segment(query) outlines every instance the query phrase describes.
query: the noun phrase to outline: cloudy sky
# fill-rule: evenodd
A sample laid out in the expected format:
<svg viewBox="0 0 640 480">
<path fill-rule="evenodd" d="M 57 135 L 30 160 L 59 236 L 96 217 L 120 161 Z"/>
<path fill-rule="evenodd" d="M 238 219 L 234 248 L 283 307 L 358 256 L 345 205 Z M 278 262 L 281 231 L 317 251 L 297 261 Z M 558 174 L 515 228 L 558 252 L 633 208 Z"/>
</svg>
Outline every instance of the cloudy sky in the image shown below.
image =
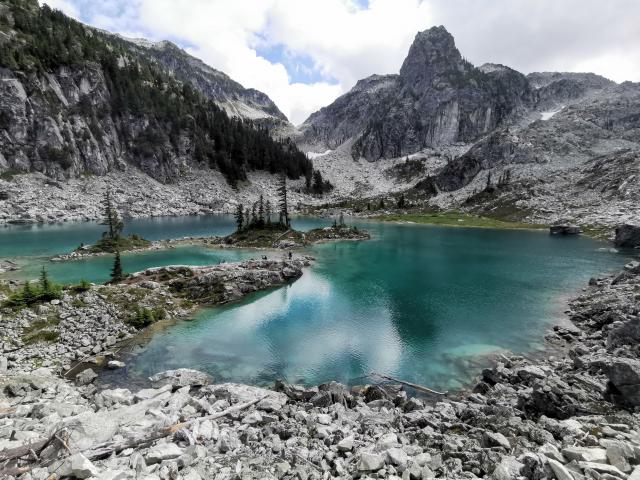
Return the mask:
<svg viewBox="0 0 640 480">
<path fill-rule="evenodd" d="M 490 62 L 506 64 L 525 73 L 544 70 L 593 71 L 616 81 L 640 81 L 640 1 L 635 0 L 93 0 L 43 0 L 48 4 L 86 23 L 131 37 L 142 37 L 154 40 L 169 39 L 244 85 L 266 92 L 293 123 L 299 124 L 311 113 L 350 89 L 358 79 L 371 74 L 397 73 L 416 32 L 434 25 L 443 25 L 455 36 L 457 45 L 464 56 L 475 64 Z"/>
</svg>

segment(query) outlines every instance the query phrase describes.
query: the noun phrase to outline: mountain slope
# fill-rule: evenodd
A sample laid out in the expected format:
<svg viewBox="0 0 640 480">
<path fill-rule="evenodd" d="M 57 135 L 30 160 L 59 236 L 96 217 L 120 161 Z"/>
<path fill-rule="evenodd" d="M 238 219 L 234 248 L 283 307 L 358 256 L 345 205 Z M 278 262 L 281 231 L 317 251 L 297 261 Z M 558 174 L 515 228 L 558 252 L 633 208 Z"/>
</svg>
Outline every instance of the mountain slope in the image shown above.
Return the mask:
<svg viewBox="0 0 640 480">
<path fill-rule="evenodd" d="M 179 81 L 190 84 L 201 93 L 215 102 L 230 116 L 257 121 L 262 125 L 269 126 L 281 124 L 289 124 L 287 118 L 266 94 L 254 89 L 247 89 L 222 72 L 215 69 L 189 54 L 172 43 L 167 41 L 153 43 L 148 41 L 122 38 L 130 43 L 131 49 L 137 53 L 155 61 L 170 71 Z"/>
<path fill-rule="evenodd" d="M 213 168 L 221 171 L 231 184 L 247 179 L 247 172 L 256 169 L 273 173 L 285 170 L 291 178 L 312 177 L 312 164 L 290 141 L 273 141 L 267 131 L 242 118 L 230 118 L 213 100 L 215 92 L 206 90 L 206 84 L 213 89 L 214 70 L 206 72 L 196 88 L 179 79 L 187 76 L 186 70 L 178 65 L 171 70 L 149 54 L 138 54 L 131 43 L 87 27 L 45 6 L 41 9 L 35 0 L 16 0 L 0 4 L 0 76 L 0 171 L 21 172 L 40 172 L 58 179 L 77 177 L 85 174 L 102 175 L 110 171 L 137 168 L 161 182 L 173 182 L 192 169 Z M 254 94 L 279 121 L 284 121 L 281 114 L 262 97 Z"/>
<path fill-rule="evenodd" d="M 300 145 L 322 151 L 326 148 L 333 149 L 349 139 L 353 140 L 352 154 L 354 158 L 364 157 L 369 160 L 398 157 L 416 152 L 424 148 L 472 141 L 521 114 L 533 104 L 534 99 L 528 82 L 523 75 L 506 67 L 483 69 L 477 68 L 462 58 L 451 35 L 442 27 L 435 27 L 417 34 L 398 75 L 375 76 L 358 83 L 354 89 L 312 116 L 301 127 Z M 346 120 L 351 123 L 348 129 L 343 128 Z"/>
</svg>

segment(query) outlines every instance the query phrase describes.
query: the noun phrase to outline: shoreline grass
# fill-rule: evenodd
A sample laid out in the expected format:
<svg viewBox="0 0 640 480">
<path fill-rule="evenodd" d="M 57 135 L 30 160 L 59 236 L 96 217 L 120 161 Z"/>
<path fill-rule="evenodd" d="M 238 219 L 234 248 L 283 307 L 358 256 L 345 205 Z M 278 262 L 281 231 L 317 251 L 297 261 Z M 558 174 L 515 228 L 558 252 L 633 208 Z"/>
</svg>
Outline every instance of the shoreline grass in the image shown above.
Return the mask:
<svg viewBox="0 0 640 480">
<path fill-rule="evenodd" d="M 422 213 L 394 214 L 379 215 L 371 217 L 374 220 L 386 222 L 401 222 L 432 225 L 443 226 L 481 228 L 506 229 L 518 229 L 539 230 L 548 229 L 550 225 L 542 224 L 536 224 L 495 219 L 490 217 L 480 216 L 458 212 L 443 212 L 439 213 L 431 212 L 426 212 Z"/>
</svg>

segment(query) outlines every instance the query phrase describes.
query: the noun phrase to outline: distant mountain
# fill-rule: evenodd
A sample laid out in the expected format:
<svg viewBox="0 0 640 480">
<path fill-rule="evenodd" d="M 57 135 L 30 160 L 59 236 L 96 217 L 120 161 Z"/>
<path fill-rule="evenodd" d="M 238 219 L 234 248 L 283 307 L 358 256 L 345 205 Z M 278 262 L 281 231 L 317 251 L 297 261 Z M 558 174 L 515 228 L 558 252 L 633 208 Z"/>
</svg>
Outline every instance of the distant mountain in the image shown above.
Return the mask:
<svg viewBox="0 0 640 480">
<path fill-rule="evenodd" d="M 213 68 L 189 54 L 174 44 L 168 41 L 152 42 L 140 39 L 131 39 L 120 37 L 131 44 L 131 49 L 137 53 L 157 62 L 172 73 L 179 81 L 191 84 L 194 88 L 223 108 L 228 115 L 256 121 L 267 126 L 288 124 L 287 118 L 267 95 L 255 89 L 247 89 L 224 73 Z"/>
<path fill-rule="evenodd" d="M 41 172 L 58 180 L 87 174 L 100 175 L 134 166 L 160 182 L 174 182 L 191 169 L 211 168 L 220 170 L 231 184 L 245 180 L 249 170 L 286 171 L 291 178 L 312 177 L 312 163 L 289 141 L 273 141 L 266 128 L 289 123 L 267 96 L 254 90 L 245 89 L 222 73 L 210 68 L 170 43 L 146 44 L 122 39 L 86 26 L 46 6 L 41 8 L 36 0 L 0 1 L 0 172 Z"/>
<path fill-rule="evenodd" d="M 392 75 L 374 75 L 360 81 L 347 93 L 309 117 L 299 129 L 298 145 L 306 151 L 325 152 L 324 168 L 338 177 L 357 179 L 351 182 L 354 197 L 380 191 L 363 176 L 363 167 L 343 160 L 344 155 L 376 162 L 369 168 L 392 180 L 390 191 L 406 191 L 414 201 L 430 206 L 468 210 L 515 220 L 551 221 L 566 218 L 577 218 L 594 225 L 609 225 L 615 221 L 638 222 L 640 210 L 640 84 L 627 82 L 620 85 L 594 73 L 536 72 L 526 76 L 504 65 L 490 64 L 475 67 L 461 56 L 452 37 L 444 27 L 435 27 L 417 34 L 399 73 Z M 403 158 L 403 163 L 385 167 L 383 160 Z M 413 154 L 411 162 L 404 162 L 405 157 Z"/>
<path fill-rule="evenodd" d="M 533 92 L 525 76 L 507 67 L 477 68 L 462 58 L 451 35 L 442 27 L 435 27 L 417 34 L 398 75 L 373 76 L 359 82 L 351 91 L 339 98 L 332 104 L 311 115 L 302 125 L 300 143 L 319 150 L 333 149 L 348 140 L 353 141 L 352 153 L 354 157 L 364 157 L 370 160 L 403 156 L 427 147 L 472 141 L 524 113 L 534 102 Z"/>
</svg>

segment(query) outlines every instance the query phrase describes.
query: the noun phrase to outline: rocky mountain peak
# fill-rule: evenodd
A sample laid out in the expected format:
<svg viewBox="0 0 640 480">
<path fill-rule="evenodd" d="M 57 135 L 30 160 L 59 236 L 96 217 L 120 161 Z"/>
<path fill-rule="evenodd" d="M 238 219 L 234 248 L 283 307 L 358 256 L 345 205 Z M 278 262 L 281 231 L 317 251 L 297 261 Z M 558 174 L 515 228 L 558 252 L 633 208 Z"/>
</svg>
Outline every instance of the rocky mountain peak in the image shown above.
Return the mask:
<svg viewBox="0 0 640 480">
<path fill-rule="evenodd" d="M 460 53 L 456 47 L 454 37 L 442 26 L 436 26 L 417 34 L 400 71 L 401 78 L 409 84 L 426 88 L 436 85 L 440 80 L 454 72 L 464 70 L 465 64 Z"/>
</svg>

